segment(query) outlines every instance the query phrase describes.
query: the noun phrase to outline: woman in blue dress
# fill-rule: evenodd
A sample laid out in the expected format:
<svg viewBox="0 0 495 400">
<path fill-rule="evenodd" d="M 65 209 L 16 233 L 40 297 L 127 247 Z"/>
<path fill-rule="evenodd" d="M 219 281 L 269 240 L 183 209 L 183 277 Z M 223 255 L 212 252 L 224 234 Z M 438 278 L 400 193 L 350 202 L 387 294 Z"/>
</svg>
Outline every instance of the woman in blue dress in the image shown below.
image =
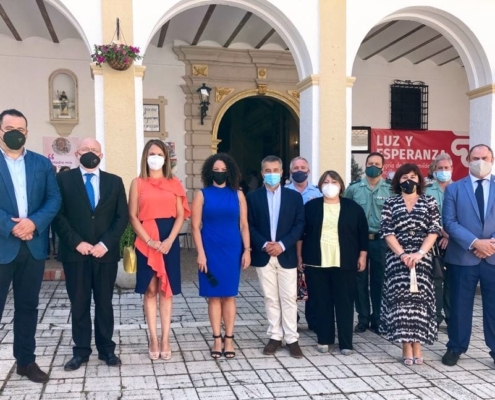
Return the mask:
<svg viewBox="0 0 495 400">
<path fill-rule="evenodd" d="M 204 188 L 195 194 L 192 205 L 192 234 L 198 253 L 197 261 L 199 272 L 199 295 L 208 298 L 208 312 L 213 334 L 214 342 L 211 348 L 211 356 L 216 359 L 223 355 L 227 358 L 235 357 L 233 344 L 236 309 L 235 297 L 238 293 L 241 268 L 248 268 L 251 262 L 249 229 L 247 219 L 247 207 L 244 195 L 239 189 L 240 179 L 240 172 L 235 162 L 228 154 L 220 153 L 211 156 L 204 162 L 201 175 Z M 222 339 L 221 330 L 222 319 L 226 335 Z M 224 346 L 222 350 L 222 341 Z"/>
</svg>

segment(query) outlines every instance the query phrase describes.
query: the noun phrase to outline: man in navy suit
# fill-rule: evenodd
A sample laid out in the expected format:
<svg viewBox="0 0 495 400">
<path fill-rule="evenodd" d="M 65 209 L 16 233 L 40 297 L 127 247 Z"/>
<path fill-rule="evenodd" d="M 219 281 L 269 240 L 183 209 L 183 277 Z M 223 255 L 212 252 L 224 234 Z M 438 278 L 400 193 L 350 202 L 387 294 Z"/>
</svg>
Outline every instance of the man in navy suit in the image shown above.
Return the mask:
<svg viewBox="0 0 495 400">
<path fill-rule="evenodd" d="M 490 348 L 490 356 L 495 359 L 495 176 L 491 174 L 494 161 L 493 151 L 490 147 L 480 144 L 471 148 L 468 159 L 470 173 L 467 177 L 448 186 L 445 192 L 443 208 L 443 218 L 444 228 L 450 238 L 446 253 L 446 261 L 449 265 L 451 315 L 448 327 L 449 342 L 447 344 L 447 351 L 442 359 L 443 364 L 452 366 L 457 363 L 461 354 L 467 351 L 471 335 L 474 300 L 477 284 L 481 282 L 481 292 L 483 303 L 483 325 L 486 345 Z"/>
<path fill-rule="evenodd" d="M 302 359 L 303 355 L 298 343 L 297 322 L 297 262 L 296 243 L 301 238 L 304 227 L 304 208 L 302 196 L 296 191 L 280 187 L 280 180 L 283 172 L 280 158 L 273 156 L 267 156 L 261 163 L 264 186 L 247 195 L 249 225 L 252 248 L 252 258 L 251 265 L 257 267 L 257 273 L 264 296 L 265 307 L 269 326 L 267 333 L 270 338 L 262 353 L 273 356 L 285 338 L 291 356 Z"/>
<path fill-rule="evenodd" d="M 3 313 L 9 288 L 12 282 L 14 298 L 14 337 L 13 350 L 17 363 L 17 374 L 24 376 L 34 382 L 43 383 L 48 381 L 48 375 L 40 370 L 35 361 L 35 336 L 37 324 L 39 295 L 44 272 L 44 267 L 48 246 L 48 230 L 51 222 L 59 210 L 61 199 L 55 175 L 50 162 L 47 158 L 27 150 L 24 146 L 28 135 L 27 120 L 21 112 L 12 109 L 0 112 L 0 235 L 0 321 Z"/>
</svg>

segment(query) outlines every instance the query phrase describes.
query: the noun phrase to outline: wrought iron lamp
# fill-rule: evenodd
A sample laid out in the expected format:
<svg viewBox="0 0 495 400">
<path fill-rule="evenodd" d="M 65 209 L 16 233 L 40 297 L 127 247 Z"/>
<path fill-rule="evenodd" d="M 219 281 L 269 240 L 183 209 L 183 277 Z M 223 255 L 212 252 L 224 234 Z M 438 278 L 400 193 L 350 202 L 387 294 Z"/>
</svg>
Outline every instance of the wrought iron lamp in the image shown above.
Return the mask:
<svg viewBox="0 0 495 400">
<path fill-rule="evenodd" d="M 208 87 L 207 87 L 204 82 L 202 85 L 197 91 L 199 95 L 200 100 L 201 120 L 201 125 L 205 124 L 204 123 L 204 119 L 206 116 L 206 112 L 208 111 L 208 107 L 210 104 L 209 100 L 210 98 L 210 93 L 212 89 Z"/>
</svg>

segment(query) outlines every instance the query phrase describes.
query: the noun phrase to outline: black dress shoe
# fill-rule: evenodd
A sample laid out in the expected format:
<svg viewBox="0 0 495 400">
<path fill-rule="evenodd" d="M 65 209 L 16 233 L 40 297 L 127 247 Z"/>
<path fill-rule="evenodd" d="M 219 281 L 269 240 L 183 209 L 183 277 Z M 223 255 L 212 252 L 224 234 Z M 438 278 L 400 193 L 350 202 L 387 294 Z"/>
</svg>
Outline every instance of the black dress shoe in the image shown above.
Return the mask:
<svg viewBox="0 0 495 400">
<path fill-rule="evenodd" d="M 105 361 L 108 366 L 118 366 L 122 364 L 122 363 L 119 357 L 118 357 L 113 353 L 110 353 L 106 354 L 99 354 L 97 359 Z"/>
<path fill-rule="evenodd" d="M 49 378 L 47 374 L 41 370 L 37 364 L 34 362 L 26 366 L 18 366 L 16 371 L 18 375 L 25 376 L 33 382 L 38 383 L 44 383 L 48 382 Z"/>
<path fill-rule="evenodd" d="M 457 363 L 460 357 L 460 353 L 448 349 L 447 351 L 442 358 L 442 362 L 444 365 L 451 366 L 455 366 Z"/>
<path fill-rule="evenodd" d="M 369 330 L 376 334 L 379 334 L 379 330 L 378 325 L 371 324 Z"/>
<path fill-rule="evenodd" d="M 74 356 L 72 359 L 65 364 L 64 369 L 66 371 L 73 371 L 79 369 L 80 367 L 83 363 L 87 363 L 89 361 L 89 357 L 82 357 Z"/>
<path fill-rule="evenodd" d="M 363 323 L 359 322 L 354 329 L 354 332 L 357 333 L 364 333 L 368 328 L 368 324 Z"/>
</svg>

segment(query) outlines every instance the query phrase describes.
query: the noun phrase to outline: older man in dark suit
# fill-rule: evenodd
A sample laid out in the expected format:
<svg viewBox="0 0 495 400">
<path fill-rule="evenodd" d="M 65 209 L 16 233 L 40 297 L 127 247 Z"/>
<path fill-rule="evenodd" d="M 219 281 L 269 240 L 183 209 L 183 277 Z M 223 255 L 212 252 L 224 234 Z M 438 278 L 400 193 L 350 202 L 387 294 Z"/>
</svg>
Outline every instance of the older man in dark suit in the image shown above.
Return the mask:
<svg viewBox="0 0 495 400">
<path fill-rule="evenodd" d="M 66 285 L 71 304 L 72 317 L 73 357 L 63 368 L 67 371 L 75 370 L 88 361 L 91 353 L 91 339 L 92 327 L 90 311 L 92 292 L 95 304 L 95 343 L 99 354 L 98 358 L 111 366 L 121 365 L 121 361 L 115 354 L 115 344 L 112 339 L 114 324 L 112 300 L 117 271 L 117 265 L 120 258 L 119 249 L 120 238 L 128 223 L 128 211 L 125 190 L 121 177 L 99 170 L 99 164 L 102 157 L 101 146 L 95 139 L 87 138 L 80 142 L 76 155 L 80 159 L 81 166 L 57 176 L 62 198 L 62 206 L 53 224 L 60 238 L 58 258 L 62 262 L 66 278 Z"/>
<path fill-rule="evenodd" d="M 48 381 L 48 375 L 39 368 L 35 361 L 35 334 L 37 325 L 39 296 L 43 275 L 48 246 L 48 229 L 60 206 L 60 195 L 51 163 L 47 158 L 25 149 L 24 145 L 28 135 L 27 120 L 21 112 L 11 109 L 0 113 L 0 236 L 0 321 L 4 310 L 9 287 L 12 282 L 14 297 L 14 356 L 17 361 L 17 373 L 35 382 L 42 383 Z"/>
<path fill-rule="evenodd" d="M 261 163 L 264 186 L 257 190 L 248 194 L 248 215 L 252 249 L 252 266 L 257 267 L 258 278 L 264 295 L 265 307 L 269 325 L 267 333 L 270 339 L 263 352 L 267 355 L 273 355 L 281 345 L 284 338 L 291 355 L 296 358 L 302 358 L 303 354 L 298 344 L 297 321 L 297 261 L 296 244 L 302 235 L 304 227 L 304 206 L 301 194 L 295 191 L 280 187 L 280 180 L 283 172 L 280 158 L 273 156 L 268 156 Z"/>
</svg>

